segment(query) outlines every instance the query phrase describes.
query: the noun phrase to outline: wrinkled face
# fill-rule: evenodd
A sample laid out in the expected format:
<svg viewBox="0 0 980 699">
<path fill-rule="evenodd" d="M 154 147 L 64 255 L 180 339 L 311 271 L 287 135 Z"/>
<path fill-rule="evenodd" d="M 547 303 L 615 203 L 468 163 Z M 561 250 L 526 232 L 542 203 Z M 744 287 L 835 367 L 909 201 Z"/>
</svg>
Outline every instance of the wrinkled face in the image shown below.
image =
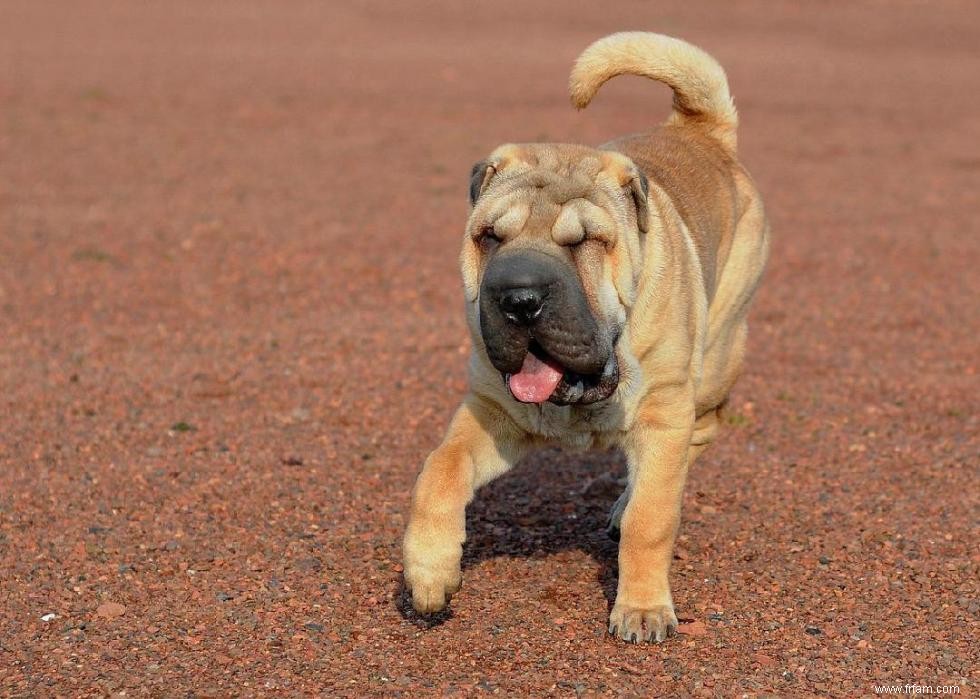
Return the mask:
<svg viewBox="0 0 980 699">
<path fill-rule="evenodd" d="M 461 256 L 465 288 L 471 311 L 471 329 L 515 399 L 524 403 L 586 404 L 603 400 L 614 394 L 620 379 L 616 347 L 634 296 L 646 216 L 646 181 L 631 161 L 621 154 L 568 145 L 535 144 L 503 146 L 474 168 L 471 190 L 472 209 Z"/>
</svg>

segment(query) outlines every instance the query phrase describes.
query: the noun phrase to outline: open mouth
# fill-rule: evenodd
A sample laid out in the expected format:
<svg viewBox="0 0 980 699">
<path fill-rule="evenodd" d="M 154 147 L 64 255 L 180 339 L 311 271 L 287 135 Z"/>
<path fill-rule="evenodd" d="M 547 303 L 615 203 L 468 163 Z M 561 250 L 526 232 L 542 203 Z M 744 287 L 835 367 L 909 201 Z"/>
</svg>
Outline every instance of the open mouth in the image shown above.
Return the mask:
<svg viewBox="0 0 980 699">
<path fill-rule="evenodd" d="M 608 398 L 618 386 L 619 374 L 615 351 L 610 353 L 610 357 L 602 371 L 596 374 L 584 375 L 569 371 L 547 353 L 536 341 L 532 340 L 519 372 L 505 375 L 505 380 L 513 397 L 520 402 L 540 404 L 548 401 L 560 405 L 593 403 Z"/>
</svg>

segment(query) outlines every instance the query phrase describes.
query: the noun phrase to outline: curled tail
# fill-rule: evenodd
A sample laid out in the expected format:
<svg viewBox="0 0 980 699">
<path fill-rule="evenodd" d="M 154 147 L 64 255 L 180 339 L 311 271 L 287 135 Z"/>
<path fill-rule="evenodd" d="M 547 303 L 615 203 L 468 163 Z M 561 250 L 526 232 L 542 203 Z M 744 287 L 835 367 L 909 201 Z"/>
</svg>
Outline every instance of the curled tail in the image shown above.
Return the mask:
<svg viewBox="0 0 980 699">
<path fill-rule="evenodd" d="M 729 90 L 725 72 L 717 61 L 701 49 L 678 39 L 659 34 L 642 32 L 622 32 L 605 37 L 590 45 L 577 59 L 571 73 L 569 84 L 572 103 L 578 110 L 587 106 L 603 83 L 617 75 L 628 74 L 642 76 L 665 83 L 674 91 L 673 108 L 669 123 L 684 123 L 704 129 L 731 152 L 735 152 L 738 118 Z"/>
</svg>

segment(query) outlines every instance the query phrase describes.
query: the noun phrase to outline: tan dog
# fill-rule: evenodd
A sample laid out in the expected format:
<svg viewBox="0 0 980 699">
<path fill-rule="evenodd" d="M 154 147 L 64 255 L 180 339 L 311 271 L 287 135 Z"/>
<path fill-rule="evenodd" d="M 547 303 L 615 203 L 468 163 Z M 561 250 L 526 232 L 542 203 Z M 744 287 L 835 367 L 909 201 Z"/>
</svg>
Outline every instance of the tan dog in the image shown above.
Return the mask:
<svg viewBox="0 0 980 699">
<path fill-rule="evenodd" d="M 647 33 L 618 33 L 594 43 L 576 61 L 570 80 L 572 102 L 583 109 L 606 79 L 631 73 L 667 83 L 674 91 L 674 110 L 668 122 L 653 132 L 623 138 L 597 148 L 560 144 L 504 145 L 473 169 L 470 214 L 460 259 L 474 350 L 470 361 L 470 388 L 441 445 L 427 458 L 416 485 L 404 545 L 404 574 L 416 611 L 440 611 L 461 584 L 460 560 L 465 534 L 465 508 L 477 488 L 507 471 L 531 448 L 550 443 L 576 448 L 622 447 L 628 461 L 629 484 L 612 511 L 610 528 L 620 536 L 618 593 L 609 620 L 610 632 L 627 641 L 661 641 L 677 626 L 668 579 L 687 468 L 715 437 L 719 413 L 741 368 L 747 333 L 746 314 L 767 258 L 768 228 L 759 194 L 735 156 L 737 118 L 723 69 L 708 54 L 678 39 Z"/>
</svg>

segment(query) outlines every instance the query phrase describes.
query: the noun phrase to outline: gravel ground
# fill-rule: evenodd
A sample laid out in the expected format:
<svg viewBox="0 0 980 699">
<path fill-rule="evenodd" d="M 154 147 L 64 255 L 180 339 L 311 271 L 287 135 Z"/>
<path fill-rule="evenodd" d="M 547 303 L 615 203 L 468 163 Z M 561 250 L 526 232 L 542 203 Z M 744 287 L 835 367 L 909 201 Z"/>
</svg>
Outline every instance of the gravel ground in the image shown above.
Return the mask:
<svg viewBox="0 0 980 699">
<path fill-rule="evenodd" d="M 808 695 L 871 695 L 873 683 L 977 686 L 979 621 L 978 364 L 980 133 L 980 5 L 974 2 L 740 3 L 391 3 L 279 4 L 250 0 L 234 3 L 4 2 L 0 39 L 0 688 L 3 696 L 307 694 Z M 686 633 L 660 646 L 624 646 L 603 632 L 615 585 L 615 548 L 601 531 L 624 467 L 619 455 L 542 452 L 481 492 L 471 511 L 462 590 L 449 613 L 429 623 L 408 612 L 400 588 L 399 544 L 414 476 L 464 390 L 467 344 L 456 263 L 469 166 L 503 140 L 597 142 L 653 124 L 669 112 L 668 90 L 631 77 L 615 81 L 580 115 L 569 108 L 565 88 L 570 62 L 594 37 L 627 27 L 671 33 L 704 46 L 726 65 L 741 112 L 740 153 L 766 195 L 775 234 L 771 265 L 754 309 L 749 357 L 724 434 L 691 474 L 672 580 Z"/>
</svg>

